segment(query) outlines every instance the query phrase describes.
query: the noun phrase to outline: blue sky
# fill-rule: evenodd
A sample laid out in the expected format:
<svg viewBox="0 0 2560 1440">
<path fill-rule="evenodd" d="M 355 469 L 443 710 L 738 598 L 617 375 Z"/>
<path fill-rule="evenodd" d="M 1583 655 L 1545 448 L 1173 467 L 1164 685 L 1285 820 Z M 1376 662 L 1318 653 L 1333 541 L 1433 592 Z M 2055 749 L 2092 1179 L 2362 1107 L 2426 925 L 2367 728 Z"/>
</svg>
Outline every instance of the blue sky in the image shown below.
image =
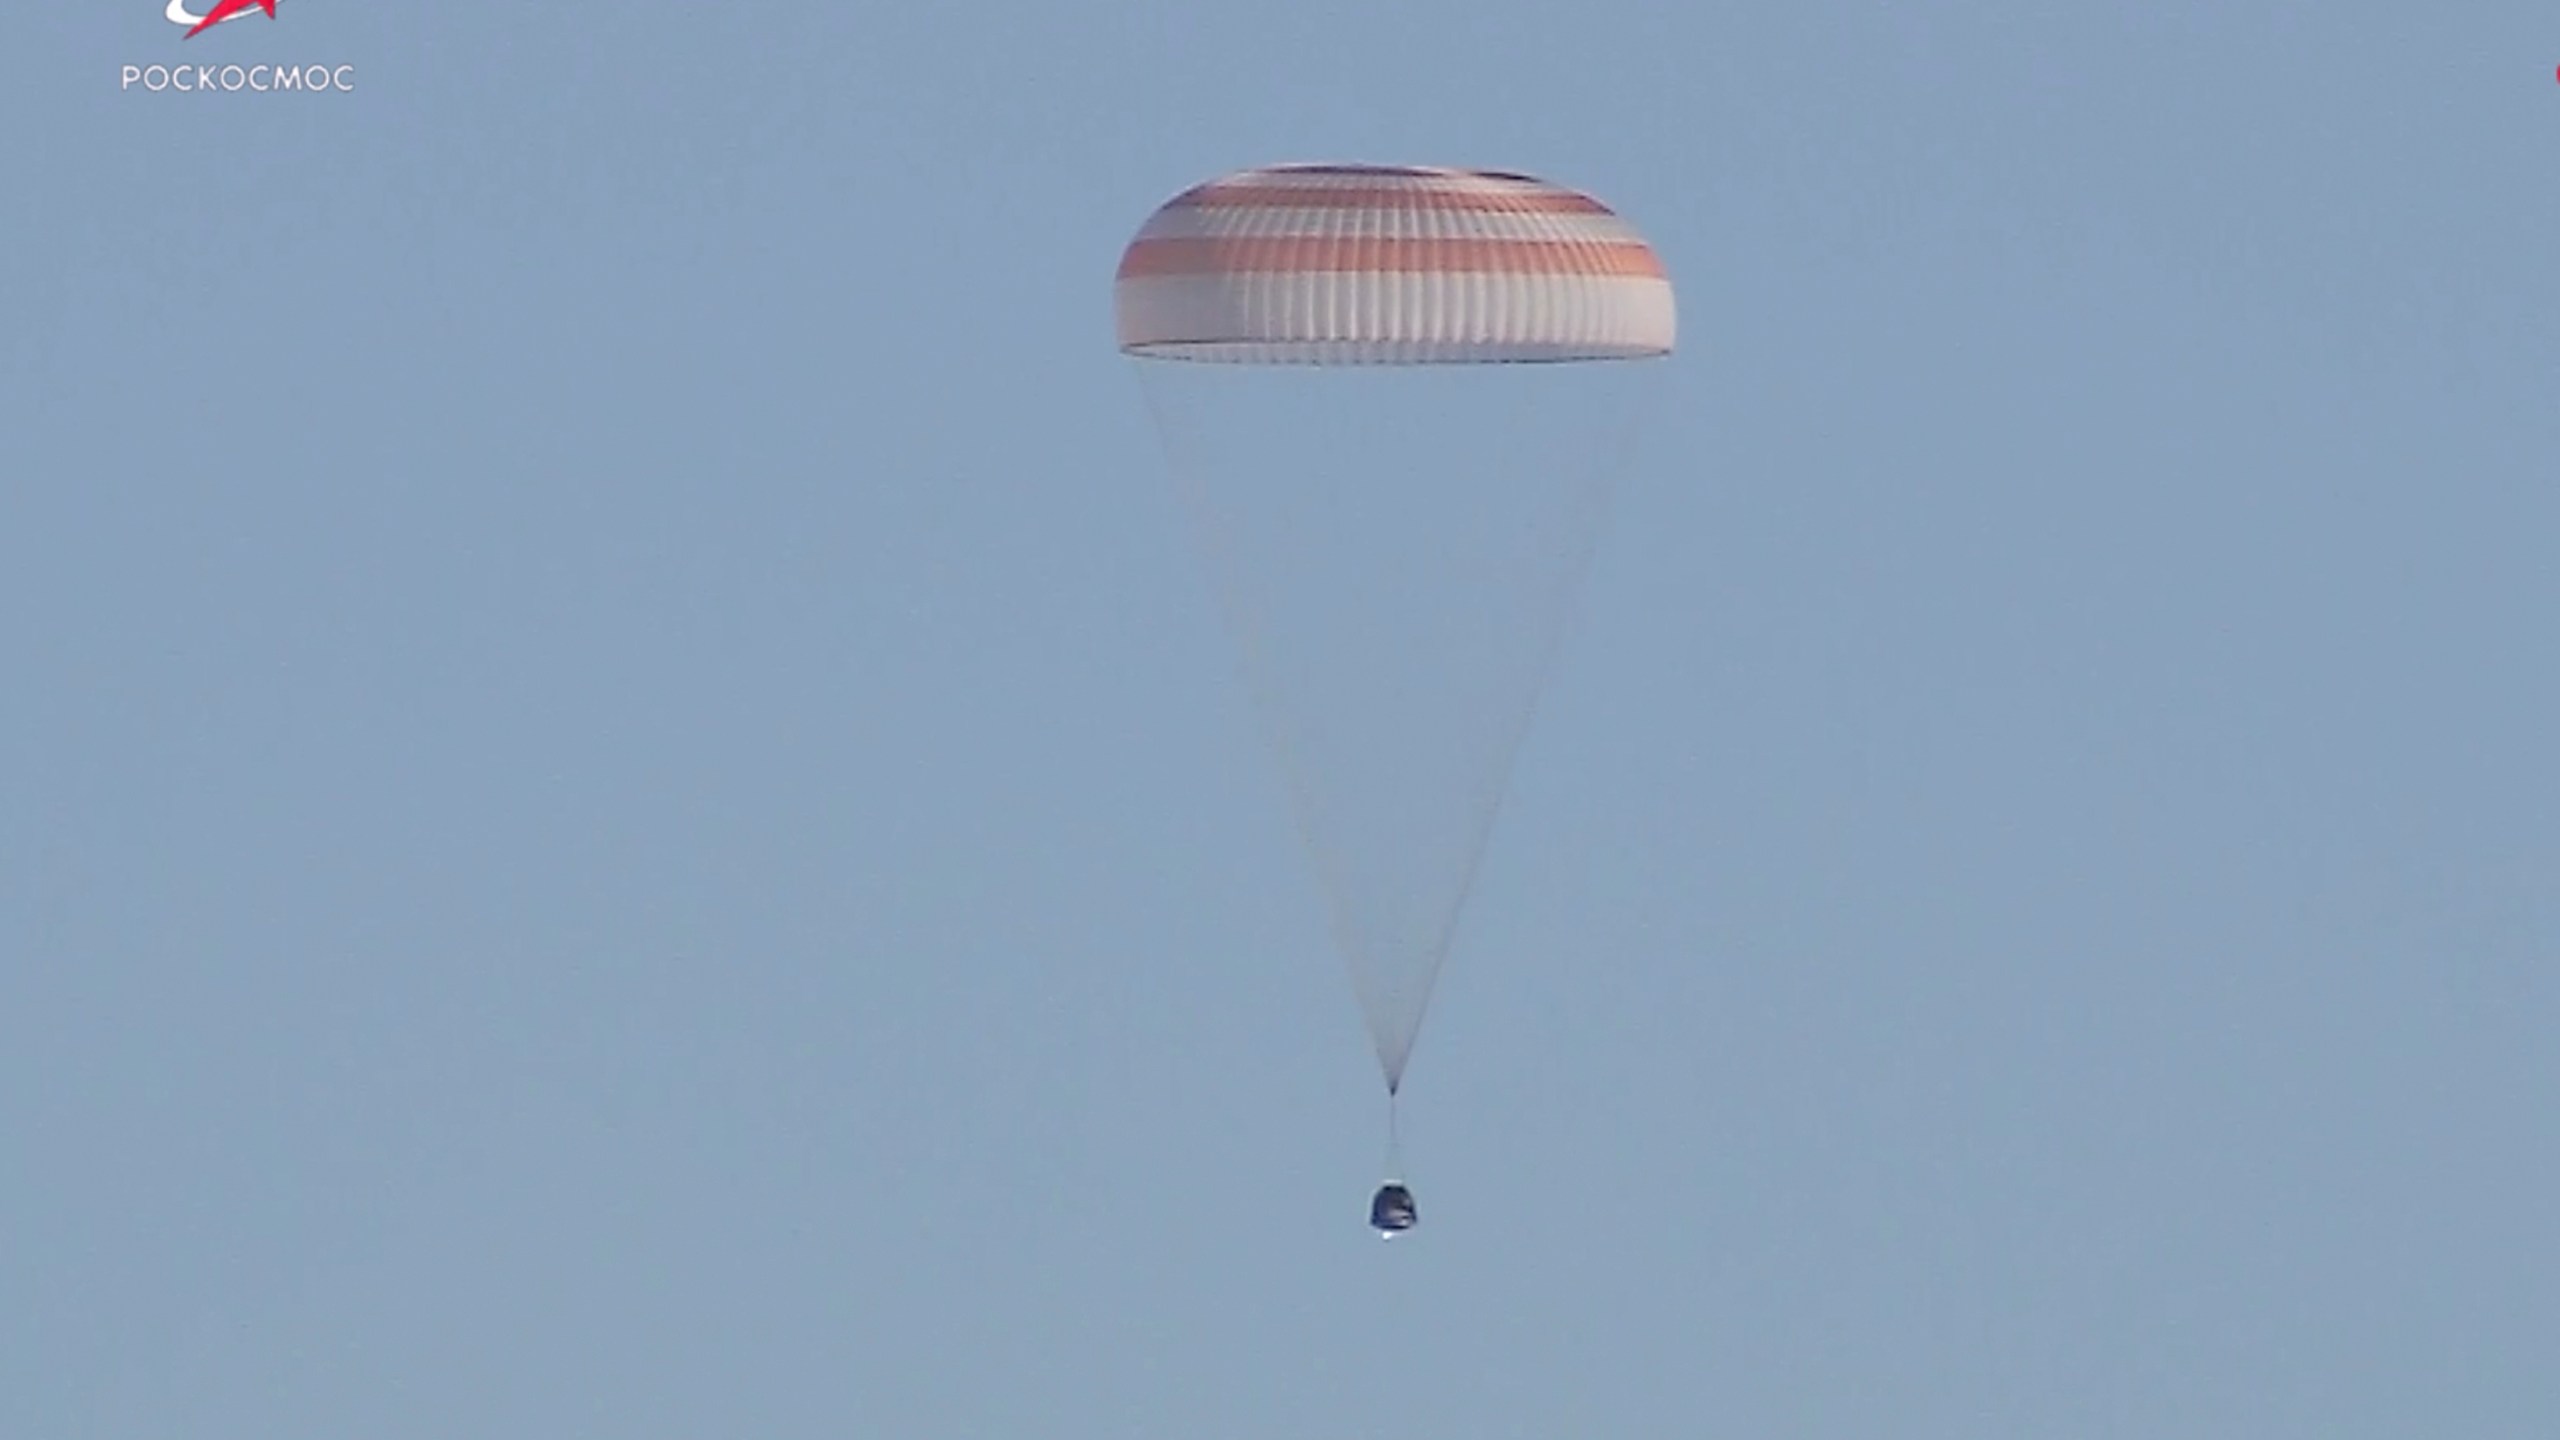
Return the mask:
<svg viewBox="0 0 2560 1440">
<path fill-rule="evenodd" d="M 1000 1435 L 2548 1436 L 2560 1422 L 2560 1127 L 2551 1105 L 2560 915 L 2553 566 L 2560 29 L 2541 5 L 1402 6 L 397 8 L 302 0 L 183 43 L 146 0 L 13 16 L 0 378 L 0 1433 L 31 1436 Z M 1406 1120 L 1425 1228 L 1384 1248 L 1359 1227 L 1379 1148 L 1375 1069 L 1108 309 L 1117 250 L 1157 202 L 1226 169 L 1310 157 L 1506 167 L 1595 191 L 1651 236 L 1681 287 L 1683 347 L 1612 519 L 1416 1058 Z M 120 93 L 123 64 L 353 63 L 352 95 Z"/>
</svg>

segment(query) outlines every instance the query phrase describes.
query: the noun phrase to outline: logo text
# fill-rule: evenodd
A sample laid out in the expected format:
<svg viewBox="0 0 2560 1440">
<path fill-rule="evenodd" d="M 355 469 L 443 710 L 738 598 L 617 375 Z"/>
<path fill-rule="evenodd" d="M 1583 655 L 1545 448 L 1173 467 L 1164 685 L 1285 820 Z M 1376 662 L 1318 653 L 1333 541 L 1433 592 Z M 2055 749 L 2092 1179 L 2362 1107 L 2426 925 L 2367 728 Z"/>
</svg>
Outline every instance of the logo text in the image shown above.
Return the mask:
<svg viewBox="0 0 2560 1440">
<path fill-rule="evenodd" d="M 350 92 L 354 91 L 354 65 L 261 65 L 123 65 L 120 89 L 142 88 L 152 92 L 176 91 L 183 92 L 240 91 L 267 92 Z"/>
</svg>

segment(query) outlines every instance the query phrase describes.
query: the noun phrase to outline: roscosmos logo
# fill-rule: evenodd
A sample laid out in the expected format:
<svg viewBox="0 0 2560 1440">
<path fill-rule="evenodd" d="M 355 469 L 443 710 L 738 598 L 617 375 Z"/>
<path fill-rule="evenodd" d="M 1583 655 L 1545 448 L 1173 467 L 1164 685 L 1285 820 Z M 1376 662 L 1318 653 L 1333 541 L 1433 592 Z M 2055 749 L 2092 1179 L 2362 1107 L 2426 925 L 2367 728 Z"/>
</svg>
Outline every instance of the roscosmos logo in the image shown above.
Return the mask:
<svg viewBox="0 0 2560 1440">
<path fill-rule="evenodd" d="M 346 64 L 247 62 L 187 65 L 157 64 L 127 64 L 122 67 L 121 88 L 128 91 L 138 88 L 150 93 L 277 92 L 321 93 L 353 91 L 354 66 Z M 182 29 L 181 40 L 191 40 L 220 25 L 255 14 L 276 19 L 278 0 L 164 0 L 163 18 Z M 225 48 L 223 41 L 211 42 L 217 52 Z"/>
<path fill-rule="evenodd" d="M 165 16 L 170 22 L 187 27 L 186 38 L 190 38 L 215 25 L 245 16 L 254 9 L 262 10 L 269 19 L 275 18 L 276 0 L 215 0 L 202 15 L 189 12 L 185 0 L 168 0 Z"/>
</svg>

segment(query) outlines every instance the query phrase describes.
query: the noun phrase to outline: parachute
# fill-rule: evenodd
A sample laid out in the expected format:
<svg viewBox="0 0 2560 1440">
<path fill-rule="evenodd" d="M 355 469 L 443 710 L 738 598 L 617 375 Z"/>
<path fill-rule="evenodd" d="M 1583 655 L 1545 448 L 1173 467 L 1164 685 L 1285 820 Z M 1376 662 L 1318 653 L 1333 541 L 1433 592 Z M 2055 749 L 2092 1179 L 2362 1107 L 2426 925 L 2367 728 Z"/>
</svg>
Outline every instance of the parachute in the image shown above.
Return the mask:
<svg viewBox="0 0 2560 1440">
<path fill-rule="evenodd" d="M 1524 174 L 1400 166 L 1313 164 L 1248 169 L 1189 188 L 1156 210 L 1123 252 L 1114 288 L 1119 346 L 1137 368 L 1284 779 L 1393 1104 L 1608 506 L 1610 483 L 1628 442 L 1676 329 L 1672 288 L 1658 256 L 1628 224 L 1592 197 Z"/>
</svg>

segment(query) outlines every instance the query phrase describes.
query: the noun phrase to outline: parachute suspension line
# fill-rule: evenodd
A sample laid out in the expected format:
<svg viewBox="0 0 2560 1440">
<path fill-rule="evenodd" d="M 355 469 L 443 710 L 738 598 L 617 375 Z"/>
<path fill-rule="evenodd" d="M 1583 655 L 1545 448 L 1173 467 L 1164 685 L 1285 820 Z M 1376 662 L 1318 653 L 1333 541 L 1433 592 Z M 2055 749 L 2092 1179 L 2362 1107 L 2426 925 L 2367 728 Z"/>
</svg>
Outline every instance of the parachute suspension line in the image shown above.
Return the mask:
<svg viewBox="0 0 2560 1440">
<path fill-rule="evenodd" d="M 1389 1094 L 1388 1113 L 1388 1142 L 1385 1166 L 1386 1178 L 1392 1181 L 1402 1181 L 1403 1171 L 1397 1096 L 1392 1089 Z"/>
<path fill-rule="evenodd" d="M 1660 367 L 1656 365 L 1639 373 L 1649 382 L 1623 414 L 1610 444 L 1583 484 L 1588 513 L 1578 531 L 1582 538 L 1566 569 L 1559 614 L 1542 642 L 1529 699 L 1501 744 L 1498 763 L 1489 777 L 1477 832 L 1481 839 L 1465 864 L 1457 899 L 1433 945 L 1431 963 L 1420 984 L 1420 1000 L 1410 1030 L 1418 1035 L 1481 868 L 1490 836 L 1501 810 L 1513 766 L 1532 726 L 1548 679 L 1578 612 L 1581 586 L 1603 536 L 1603 522 L 1613 508 L 1617 482 L 1631 462 L 1638 436 L 1660 389 Z M 1386 1067 L 1390 1097 L 1394 1097 L 1411 1054 L 1409 1050 L 1395 1056 Z"/>
<path fill-rule="evenodd" d="M 1331 845 L 1316 809 L 1314 774 L 1302 738 L 1290 722 L 1266 660 L 1265 618 L 1254 594 L 1221 582 L 1216 572 L 1240 569 L 1241 538 L 1232 532 L 1201 473 L 1207 465 L 1206 441 L 1178 419 L 1166 387 L 1192 362 L 1142 359 L 1137 368 L 1142 398 L 1167 456 L 1176 493 L 1208 565 L 1229 635 L 1238 647 L 1238 670 L 1263 722 L 1264 738 L 1276 753 L 1299 837 L 1328 901 L 1330 929 L 1354 990 L 1364 994 L 1360 939 L 1340 900 L 1350 873 L 1348 858 Z M 1637 437 L 1659 401 L 1661 367 L 1656 361 L 1598 361 L 1611 369 L 1632 365 L 1639 376 L 1629 400 L 1572 489 L 1577 495 L 1567 527 L 1578 537 L 1561 570 L 1559 608 L 1538 638 L 1528 699 L 1496 744 L 1495 761 L 1473 808 L 1475 843 L 1462 861 L 1455 902 L 1427 946 L 1416 1006 L 1401 1038 L 1372 1028 L 1381 1070 L 1391 1096 L 1397 1092 L 1485 859 L 1486 844 L 1504 806 L 1511 771 L 1533 725 L 1554 666 L 1572 628 L 1594 553 L 1602 542 L 1619 480 L 1632 459 Z"/>
<path fill-rule="evenodd" d="M 1191 362 L 1141 360 L 1138 372 L 1142 396 L 1166 453 L 1171 480 L 1211 573 L 1204 577 L 1218 597 L 1221 614 L 1239 653 L 1238 675 L 1254 699 L 1266 740 L 1275 752 L 1296 831 L 1315 871 L 1339 959 L 1356 994 L 1362 990 L 1359 940 L 1339 900 L 1350 872 L 1347 860 L 1328 841 L 1316 809 L 1316 778 L 1300 738 L 1283 718 L 1287 711 L 1267 663 L 1266 620 L 1245 588 L 1221 583 L 1216 570 L 1240 571 L 1241 542 L 1221 516 L 1205 477 L 1209 444 L 1179 422 L 1164 387 L 1175 383 L 1169 370 L 1159 380 L 1157 368 Z M 1392 1053 L 1385 1035 L 1372 1032 L 1391 1096 L 1400 1084 L 1405 1057 Z"/>
</svg>

